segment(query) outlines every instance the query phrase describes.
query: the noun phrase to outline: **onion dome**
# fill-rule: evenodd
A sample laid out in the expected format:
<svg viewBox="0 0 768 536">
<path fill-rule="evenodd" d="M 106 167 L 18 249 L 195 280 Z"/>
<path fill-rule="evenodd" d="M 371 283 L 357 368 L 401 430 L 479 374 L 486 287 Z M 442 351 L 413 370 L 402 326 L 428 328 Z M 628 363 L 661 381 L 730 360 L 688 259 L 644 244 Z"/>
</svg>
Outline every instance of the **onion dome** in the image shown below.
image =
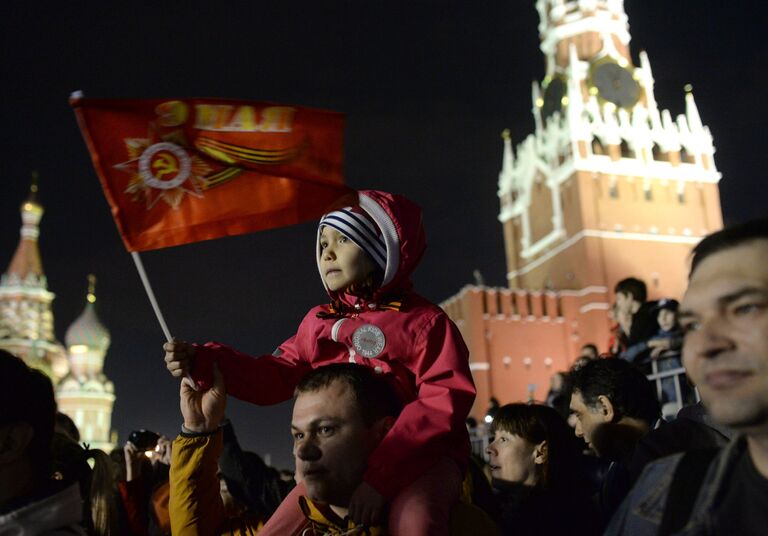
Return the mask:
<svg viewBox="0 0 768 536">
<path fill-rule="evenodd" d="M 45 286 L 45 278 L 37 244 L 39 233 L 39 223 L 43 215 L 44 210 L 38 199 L 38 177 L 36 171 L 32 177 L 29 196 L 20 207 L 23 224 L 20 231 L 21 239 L 9 266 L 3 276 L 3 281 L 9 285 L 24 285 L 32 287 Z"/>
<path fill-rule="evenodd" d="M 95 275 L 88 275 L 89 289 L 87 296 L 87 302 L 85 308 L 81 314 L 68 328 L 65 337 L 65 342 L 67 347 L 71 353 L 82 353 L 88 351 L 106 352 L 110 344 L 110 334 L 97 317 L 95 306 L 96 297 L 95 294 Z"/>
</svg>

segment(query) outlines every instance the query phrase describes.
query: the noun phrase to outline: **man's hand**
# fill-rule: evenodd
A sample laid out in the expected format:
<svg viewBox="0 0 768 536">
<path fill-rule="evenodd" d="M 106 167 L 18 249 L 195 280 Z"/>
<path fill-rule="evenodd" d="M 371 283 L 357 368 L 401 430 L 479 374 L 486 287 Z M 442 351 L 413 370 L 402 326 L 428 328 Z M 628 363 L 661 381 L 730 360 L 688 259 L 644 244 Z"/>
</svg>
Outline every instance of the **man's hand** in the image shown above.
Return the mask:
<svg viewBox="0 0 768 536">
<path fill-rule="evenodd" d="M 172 342 L 166 342 L 163 346 L 165 353 L 165 360 L 167 368 L 174 377 L 182 377 L 187 376 L 191 369 L 192 358 L 194 357 L 195 349 L 193 345 L 182 341 L 174 341 Z"/>
<path fill-rule="evenodd" d="M 134 444 L 129 441 L 125 443 L 123 448 L 125 457 L 126 471 L 126 481 L 129 482 L 140 477 L 145 455 L 144 452 L 138 450 Z"/>
<path fill-rule="evenodd" d="M 170 467 L 172 452 L 172 442 L 165 436 L 161 435 L 159 439 L 156 447 L 153 453 L 151 461 L 154 463 L 161 463 Z"/>
<path fill-rule="evenodd" d="M 632 323 L 633 319 L 631 311 L 622 311 L 617 312 L 616 316 L 616 320 L 625 334 L 630 335 Z"/>
<path fill-rule="evenodd" d="M 386 501 L 382 495 L 377 492 L 374 488 L 365 482 L 361 482 L 353 493 L 349 505 L 349 517 L 356 525 L 364 525 L 369 527 L 383 524 L 386 505 Z"/>
<path fill-rule="evenodd" d="M 219 371 L 218 366 L 214 365 L 214 385 L 206 391 L 198 391 L 191 387 L 186 378 L 181 381 L 180 392 L 180 406 L 184 421 L 184 427 L 193 432 L 214 432 L 224 420 L 226 405 L 226 394 L 223 377 Z"/>
<path fill-rule="evenodd" d="M 652 349 L 650 355 L 651 359 L 656 359 L 660 357 L 662 353 L 663 353 L 671 348 L 671 339 L 667 338 L 662 338 L 658 339 L 653 339 L 648 342 L 648 347 Z"/>
</svg>

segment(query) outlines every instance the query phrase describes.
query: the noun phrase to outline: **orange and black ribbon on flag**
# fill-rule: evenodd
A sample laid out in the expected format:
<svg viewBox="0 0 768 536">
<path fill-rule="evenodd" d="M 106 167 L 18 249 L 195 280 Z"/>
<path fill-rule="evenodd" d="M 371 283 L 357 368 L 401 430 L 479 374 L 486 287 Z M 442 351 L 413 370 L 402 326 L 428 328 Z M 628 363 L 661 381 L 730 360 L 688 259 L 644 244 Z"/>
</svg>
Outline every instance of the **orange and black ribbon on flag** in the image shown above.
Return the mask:
<svg viewBox="0 0 768 536">
<path fill-rule="evenodd" d="M 130 251 L 144 251 L 289 225 L 315 219 L 332 209 L 355 203 L 355 192 L 343 184 L 343 115 L 336 112 L 259 102 L 203 98 L 139 100 L 112 100 L 90 99 L 75 96 L 71 100 L 95 167 L 125 246 Z"/>
</svg>

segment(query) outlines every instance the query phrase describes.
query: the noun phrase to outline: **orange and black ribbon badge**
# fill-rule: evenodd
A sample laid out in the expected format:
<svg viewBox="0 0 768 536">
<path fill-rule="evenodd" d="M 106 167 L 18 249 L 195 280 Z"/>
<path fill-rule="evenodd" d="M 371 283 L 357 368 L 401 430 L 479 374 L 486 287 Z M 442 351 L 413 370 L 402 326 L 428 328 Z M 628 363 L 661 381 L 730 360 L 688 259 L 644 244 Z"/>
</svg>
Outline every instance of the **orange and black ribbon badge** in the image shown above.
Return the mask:
<svg viewBox="0 0 768 536">
<path fill-rule="evenodd" d="M 360 311 L 346 305 L 338 299 L 327 305 L 327 311 L 321 311 L 315 314 L 318 319 L 329 319 L 347 317 L 351 317 L 361 312 Z M 376 303 L 375 310 L 384 310 L 399 311 L 402 309 L 404 300 L 401 296 L 392 296 L 387 300 Z"/>
<path fill-rule="evenodd" d="M 233 144 L 205 136 L 199 136 L 195 141 L 195 147 L 199 150 L 217 161 L 229 164 L 274 165 L 286 164 L 299 158 L 305 150 L 308 145 L 306 141 L 298 145 L 282 149 L 256 149 Z"/>
</svg>

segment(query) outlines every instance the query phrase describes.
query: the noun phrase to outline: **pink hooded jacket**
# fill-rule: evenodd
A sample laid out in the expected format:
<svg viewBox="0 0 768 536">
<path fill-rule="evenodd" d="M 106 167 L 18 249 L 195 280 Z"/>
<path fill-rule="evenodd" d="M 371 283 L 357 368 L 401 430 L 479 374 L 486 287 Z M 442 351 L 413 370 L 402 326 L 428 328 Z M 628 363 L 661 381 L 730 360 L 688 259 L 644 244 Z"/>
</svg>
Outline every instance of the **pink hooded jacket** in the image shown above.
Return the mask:
<svg viewBox="0 0 768 536">
<path fill-rule="evenodd" d="M 197 347 L 193 372 L 194 379 L 204 388 L 210 386 L 212 363 L 216 361 L 224 377 L 227 392 L 239 399 L 261 405 L 270 405 L 290 399 L 296 386 L 310 369 L 333 363 L 353 362 L 370 367 L 393 380 L 405 406 L 392 428 L 370 457 L 364 480 L 389 500 L 413 482 L 443 455 L 454 459 L 463 469 L 468 460 L 469 444 L 465 421 L 475 397 L 475 389 L 469 368 L 468 351 L 458 329 L 440 308 L 411 291 L 410 277 L 426 247 L 420 208 L 402 196 L 376 191 L 360 191 L 359 206 L 368 213 L 381 230 L 387 251 L 387 264 L 381 286 L 369 301 L 348 294 L 328 293 L 337 305 L 343 304 L 343 313 L 332 315 L 328 304 L 310 310 L 301 323 L 296 334 L 278 347 L 274 354 L 254 358 L 215 342 Z M 388 308 L 393 301 L 402 302 L 398 311 Z"/>
</svg>

